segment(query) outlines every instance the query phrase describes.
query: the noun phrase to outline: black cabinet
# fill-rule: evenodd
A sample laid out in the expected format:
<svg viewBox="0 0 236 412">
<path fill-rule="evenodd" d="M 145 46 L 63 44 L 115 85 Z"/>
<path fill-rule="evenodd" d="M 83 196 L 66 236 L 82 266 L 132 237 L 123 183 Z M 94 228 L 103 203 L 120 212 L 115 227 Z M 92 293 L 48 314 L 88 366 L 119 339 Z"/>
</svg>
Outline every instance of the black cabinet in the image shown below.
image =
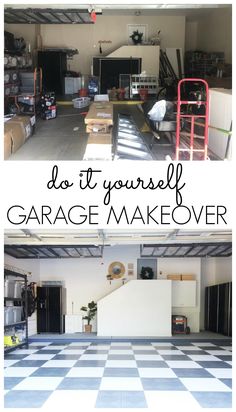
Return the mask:
<svg viewBox="0 0 236 412">
<path fill-rule="evenodd" d="M 65 91 L 64 81 L 65 73 L 67 70 L 67 56 L 65 52 L 57 51 L 38 51 L 38 67 L 42 68 L 43 84 L 43 88 L 45 92 L 54 91 L 56 95 L 63 95 Z"/>
<path fill-rule="evenodd" d="M 229 283 L 225 283 L 208 287 L 206 287 L 205 292 L 205 329 L 210 331 L 223 334 L 228 336 L 232 336 L 232 284 L 230 281 Z"/>
<path fill-rule="evenodd" d="M 66 290 L 59 286 L 46 286 L 42 287 L 37 287 L 37 333 L 64 333 L 64 318 L 66 303 Z"/>
</svg>

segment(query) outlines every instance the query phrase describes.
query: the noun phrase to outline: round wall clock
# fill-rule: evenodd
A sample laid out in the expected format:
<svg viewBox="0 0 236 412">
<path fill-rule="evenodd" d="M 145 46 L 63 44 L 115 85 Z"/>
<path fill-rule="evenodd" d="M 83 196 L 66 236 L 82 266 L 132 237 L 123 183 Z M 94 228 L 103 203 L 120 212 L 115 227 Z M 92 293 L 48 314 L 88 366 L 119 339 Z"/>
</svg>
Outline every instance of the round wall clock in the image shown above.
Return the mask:
<svg viewBox="0 0 236 412">
<path fill-rule="evenodd" d="M 123 263 L 119 262 L 113 262 L 109 265 L 108 272 L 112 279 L 118 279 L 122 277 L 125 273 L 125 267 Z"/>
</svg>

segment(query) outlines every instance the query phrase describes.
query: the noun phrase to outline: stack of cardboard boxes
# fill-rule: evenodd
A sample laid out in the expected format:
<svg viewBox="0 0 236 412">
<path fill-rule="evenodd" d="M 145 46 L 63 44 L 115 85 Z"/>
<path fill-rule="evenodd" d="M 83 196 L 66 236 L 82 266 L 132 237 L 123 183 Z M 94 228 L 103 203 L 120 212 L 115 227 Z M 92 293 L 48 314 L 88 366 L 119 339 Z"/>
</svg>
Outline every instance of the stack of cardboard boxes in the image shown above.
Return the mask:
<svg viewBox="0 0 236 412">
<path fill-rule="evenodd" d="M 111 102 L 105 101 L 103 102 L 96 102 L 92 103 L 85 119 L 86 128 L 86 132 L 89 133 L 89 136 L 85 153 L 84 160 L 112 160 L 112 137 L 113 115 L 113 106 Z"/>
<path fill-rule="evenodd" d="M 22 116 L 14 115 L 16 116 L 5 117 L 4 120 L 4 158 L 5 160 L 9 158 L 11 154 L 16 152 L 25 142 L 33 133 L 35 122 L 35 116 Z"/>
</svg>

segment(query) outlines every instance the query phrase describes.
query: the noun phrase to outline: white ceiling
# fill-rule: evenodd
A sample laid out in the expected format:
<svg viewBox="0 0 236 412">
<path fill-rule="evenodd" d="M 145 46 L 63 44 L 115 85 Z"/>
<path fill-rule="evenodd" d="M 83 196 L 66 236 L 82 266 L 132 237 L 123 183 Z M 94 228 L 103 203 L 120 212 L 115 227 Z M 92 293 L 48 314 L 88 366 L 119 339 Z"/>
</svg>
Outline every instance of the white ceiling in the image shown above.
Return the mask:
<svg viewBox="0 0 236 412">
<path fill-rule="evenodd" d="M 4 234 L 4 241 L 5 245 L 111 245 L 134 244 L 173 243 L 177 244 L 182 244 L 191 242 L 194 243 L 214 242 L 218 243 L 223 242 L 232 242 L 232 232 L 228 230 L 175 230 L 171 229 L 167 230 L 113 230 L 109 229 L 101 230 L 34 230 L 36 229 L 25 230 L 17 229 L 19 230 L 6 230 Z"/>
</svg>

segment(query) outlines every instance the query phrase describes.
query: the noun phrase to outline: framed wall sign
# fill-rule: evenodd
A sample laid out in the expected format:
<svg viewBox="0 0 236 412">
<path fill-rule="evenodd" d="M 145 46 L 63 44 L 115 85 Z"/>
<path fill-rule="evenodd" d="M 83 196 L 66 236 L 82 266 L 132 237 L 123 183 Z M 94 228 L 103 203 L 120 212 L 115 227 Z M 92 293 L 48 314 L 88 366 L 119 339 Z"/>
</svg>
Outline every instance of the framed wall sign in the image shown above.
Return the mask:
<svg viewBox="0 0 236 412">
<path fill-rule="evenodd" d="M 146 280 L 158 279 L 157 278 L 157 260 L 155 259 L 150 259 L 146 258 L 148 259 L 137 259 L 137 279 Z"/>
<path fill-rule="evenodd" d="M 127 30 L 128 44 L 131 45 L 135 44 L 131 37 L 134 33 L 138 32 L 138 33 L 142 34 L 141 41 L 142 39 L 141 44 L 147 41 L 148 35 L 148 25 L 146 24 L 128 24 L 127 26 Z"/>
</svg>

